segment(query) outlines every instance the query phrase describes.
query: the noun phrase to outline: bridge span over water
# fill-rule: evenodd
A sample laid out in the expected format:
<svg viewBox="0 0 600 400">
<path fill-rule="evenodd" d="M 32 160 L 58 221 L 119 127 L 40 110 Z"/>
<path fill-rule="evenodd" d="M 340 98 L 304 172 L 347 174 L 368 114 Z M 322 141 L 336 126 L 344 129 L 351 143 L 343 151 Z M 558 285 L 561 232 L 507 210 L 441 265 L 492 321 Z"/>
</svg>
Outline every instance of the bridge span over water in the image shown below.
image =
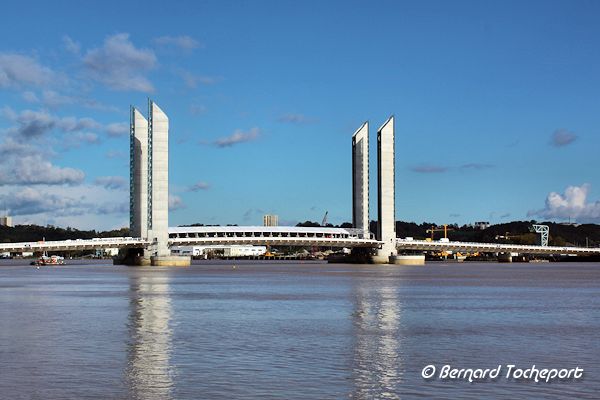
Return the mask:
<svg viewBox="0 0 600 400">
<path fill-rule="evenodd" d="M 195 226 L 190 227 L 175 227 L 169 228 L 168 246 L 258 245 L 306 247 L 311 246 L 342 248 L 353 248 L 357 247 L 377 249 L 381 247 L 382 243 L 360 229 L 317 227 L 291 227 L 279 226 L 275 227 L 253 226 Z M 497 253 L 549 254 L 600 255 L 600 248 L 564 247 L 468 242 L 449 241 L 447 242 L 435 241 L 396 239 L 396 247 L 399 252 L 408 251 L 437 251 Z M 0 252 L 13 252 L 75 251 L 114 248 L 145 248 L 153 244 L 149 241 L 140 238 L 126 237 L 105 238 L 11 243 L 0 243 Z"/>
<path fill-rule="evenodd" d="M 219 226 L 215 227 L 185 227 L 169 228 L 169 244 L 182 246 L 197 245 L 251 245 L 310 246 L 339 247 L 360 247 L 377 248 L 381 246 L 382 242 L 373 239 L 371 235 L 365 235 L 362 229 L 314 227 L 293 227 L 277 226 L 273 227 L 255 226 Z"/>
<path fill-rule="evenodd" d="M 13 253 L 28 252 L 35 252 L 70 251 L 89 250 L 115 248 L 143 248 L 149 245 L 149 241 L 138 238 L 128 237 L 112 237 L 108 238 L 80 239 L 71 240 L 51 241 L 22 242 L 8 243 L 0 243 L 0 252 L 9 252 Z"/>
<path fill-rule="evenodd" d="M 451 241 L 445 242 L 433 241 L 397 239 L 397 250 L 433 251 L 438 252 L 444 251 L 461 252 L 502 253 L 518 253 L 522 254 L 551 255 L 571 254 L 576 255 L 600 255 L 600 248 L 565 247 L 553 246 L 527 245 L 468 242 Z"/>
</svg>

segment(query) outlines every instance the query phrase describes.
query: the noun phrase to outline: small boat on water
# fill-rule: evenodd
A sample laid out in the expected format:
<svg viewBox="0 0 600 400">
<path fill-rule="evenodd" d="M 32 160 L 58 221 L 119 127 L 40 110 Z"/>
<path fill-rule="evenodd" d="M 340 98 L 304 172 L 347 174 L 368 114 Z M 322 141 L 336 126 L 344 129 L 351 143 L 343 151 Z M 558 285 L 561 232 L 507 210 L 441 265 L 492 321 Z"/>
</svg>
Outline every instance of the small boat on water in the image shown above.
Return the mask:
<svg viewBox="0 0 600 400">
<path fill-rule="evenodd" d="M 35 261 L 30 264 L 38 266 L 55 265 L 63 265 L 65 264 L 64 259 L 64 257 L 58 256 L 56 255 L 48 256 L 44 254 Z"/>
</svg>

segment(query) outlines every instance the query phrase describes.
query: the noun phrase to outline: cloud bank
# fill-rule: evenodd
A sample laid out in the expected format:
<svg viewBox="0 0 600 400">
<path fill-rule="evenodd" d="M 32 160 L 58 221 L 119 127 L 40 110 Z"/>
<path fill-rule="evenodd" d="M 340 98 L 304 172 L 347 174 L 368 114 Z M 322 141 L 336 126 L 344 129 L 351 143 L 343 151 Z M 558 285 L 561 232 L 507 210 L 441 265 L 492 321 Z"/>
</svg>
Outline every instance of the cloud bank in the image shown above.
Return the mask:
<svg viewBox="0 0 600 400">
<path fill-rule="evenodd" d="M 155 91 L 146 74 L 155 67 L 157 59 L 153 51 L 149 49 L 136 48 L 129 39 L 129 33 L 119 33 L 106 38 L 102 47 L 89 50 L 83 59 L 84 66 L 89 77 L 116 90 L 129 90 L 149 93 Z"/>
<path fill-rule="evenodd" d="M 255 127 L 247 131 L 236 130 L 232 135 L 218 139 L 213 142 L 214 145 L 221 148 L 230 147 L 240 143 L 248 142 L 256 140 L 260 134 L 260 128 Z"/>
<path fill-rule="evenodd" d="M 577 140 L 578 136 L 571 132 L 565 129 L 558 129 L 553 133 L 551 137 L 550 144 L 555 147 L 563 147 L 568 145 L 572 143 Z"/>
<path fill-rule="evenodd" d="M 546 199 L 544 208 L 539 210 L 532 210 L 528 212 L 528 216 L 537 216 L 548 219 L 574 219 L 581 223 L 588 222 L 596 223 L 600 221 L 600 201 L 588 202 L 588 196 L 590 188 L 589 184 L 586 183 L 580 186 L 570 186 L 566 188 L 565 192 L 561 194 L 554 192 L 549 193 Z"/>
</svg>

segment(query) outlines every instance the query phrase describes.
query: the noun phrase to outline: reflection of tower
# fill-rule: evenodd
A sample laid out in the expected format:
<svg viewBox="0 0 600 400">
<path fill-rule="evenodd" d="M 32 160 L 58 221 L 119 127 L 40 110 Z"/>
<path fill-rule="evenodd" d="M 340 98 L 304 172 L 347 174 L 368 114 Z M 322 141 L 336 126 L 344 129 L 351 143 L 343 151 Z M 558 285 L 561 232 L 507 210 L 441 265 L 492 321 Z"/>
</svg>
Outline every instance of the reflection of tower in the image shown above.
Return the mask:
<svg viewBox="0 0 600 400">
<path fill-rule="evenodd" d="M 369 143 L 368 139 L 369 133 L 369 129 L 368 122 L 365 122 L 354 134 L 352 138 L 352 176 L 353 208 L 353 227 L 362 230 L 365 237 L 369 237 L 369 160 L 368 154 L 369 150 Z"/>
<path fill-rule="evenodd" d="M 172 347 L 172 331 L 169 325 L 172 311 L 169 292 L 168 276 L 143 276 L 135 275 L 130 278 L 130 302 L 129 329 L 130 339 L 128 349 L 128 366 L 126 372 L 126 379 L 130 392 L 130 398 L 143 399 L 167 399 L 171 398 L 173 368 L 171 367 L 170 362 Z"/>
<path fill-rule="evenodd" d="M 378 250 L 377 255 L 374 259 L 377 262 L 388 263 L 390 256 L 397 255 L 396 242 L 395 219 L 395 137 L 394 116 L 391 116 L 379 129 L 377 135 L 377 149 L 378 157 L 377 161 L 378 181 L 378 220 L 377 239 L 383 242 L 381 249 Z"/>
<path fill-rule="evenodd" d="M 400 352 L 400 325 L 401 307 L 395 287 L 372 287 L 357 286 L 356 291 L 356 309 L 354 313 L 355 340 L 353 369 L 355 392 L 352 398 L 361 399 L 383 398 L 388 399 L 400 399 L 399 394 L 404 367 Z"/>
<path fill-rule="evenodd" d="M 170 253 L 168 246 L 168 146 L 169 120 L 166 114 L 153 102 L 149 100 L 147 120 L 137 109 L 132 108 L 131 115 L 130 148 L 130 227 L 132 235 L 149 241 L 153 243 L 145 253 L 145 256 L 169 257 Z"/>
</svg>

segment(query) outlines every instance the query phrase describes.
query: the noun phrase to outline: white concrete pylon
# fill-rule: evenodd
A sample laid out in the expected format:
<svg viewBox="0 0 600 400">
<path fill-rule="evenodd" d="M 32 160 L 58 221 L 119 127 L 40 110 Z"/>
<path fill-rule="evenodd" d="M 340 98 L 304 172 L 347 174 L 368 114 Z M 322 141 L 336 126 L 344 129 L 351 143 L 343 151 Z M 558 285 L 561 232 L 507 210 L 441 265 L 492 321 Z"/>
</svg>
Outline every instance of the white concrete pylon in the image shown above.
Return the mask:
<svg viewBox="0 0 600 400">
<path fill-rule="evenodd" d="M 378 129 L 377 136 L 377 149 L 378 157 L 377 161 L 378 179 L 378 222 L 377 239 L 383 242 L 382 248 L 378 250 L 377 257 L 379 262 L 385 262 L 386 258 L 397 255 L 396 242 L 395 219 L 395 133 L 394 116 L 392 116 Z"/>
<path fill-rule="evenodd" d="M 130 228 L 132 237 L 138 237 L 143 239 L 147 239 L 148 183 L 148 122 L 144 116 L 136 109 L 132 106 L 131 110 L 130 133 Z"/>
<path fill-rule="evenodd" d="M 352 177 L 353 205 L 353 224 L 354 228 L 362 230 L 365 238 L 369 238 L 369 121 L 363 123 L 359 129 L 352 135 Z"/>
<path fill-rule="evenodd" d="M 168 246 L 168 197 L 169 189 L 168 182 L 169 166 L 168 147 L 169 120 L 166 114 L 153 102 L 149 100 L 148 148 L 148 239 L 156 243 L 152 250 L 151 255 L 162 257 L 169 256 L 170 252 Z"/>
</svg>

